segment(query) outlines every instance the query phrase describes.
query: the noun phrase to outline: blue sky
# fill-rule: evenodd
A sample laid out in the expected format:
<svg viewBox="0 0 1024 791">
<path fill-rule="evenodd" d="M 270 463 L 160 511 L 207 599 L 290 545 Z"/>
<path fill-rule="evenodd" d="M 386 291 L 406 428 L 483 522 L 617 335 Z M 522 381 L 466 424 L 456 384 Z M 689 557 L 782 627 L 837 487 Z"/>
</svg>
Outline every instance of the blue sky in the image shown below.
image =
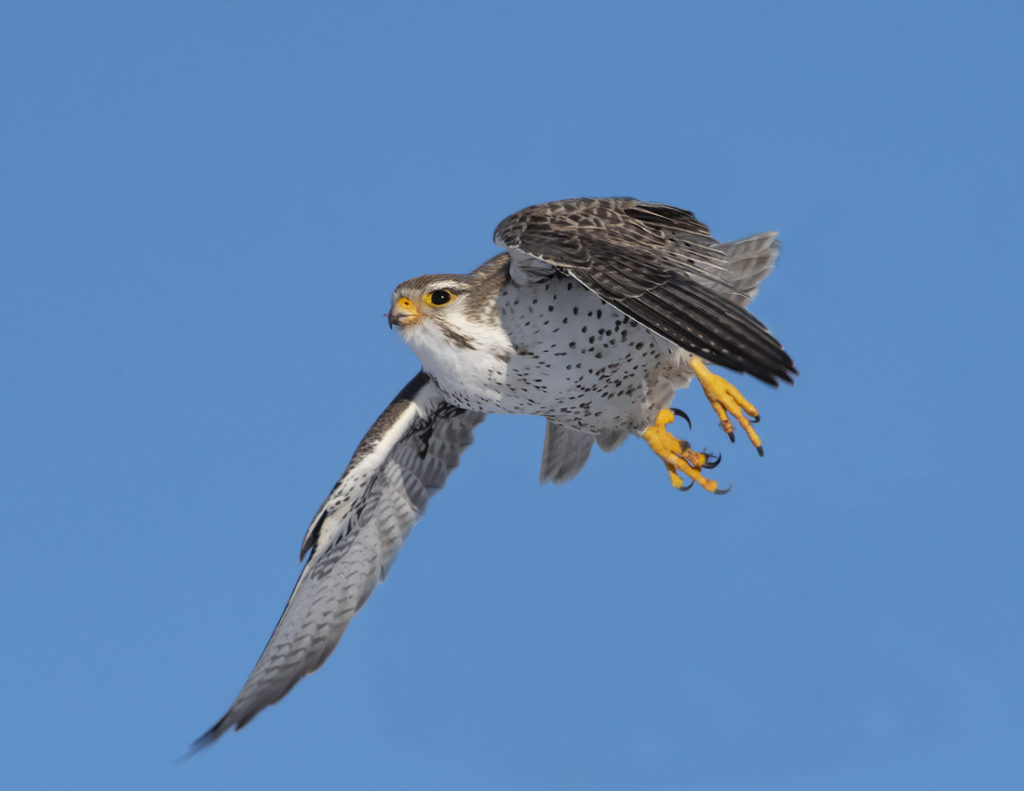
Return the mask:
<svg viewBox="0 0 1024 791">
<path fill-rule="evenodd" d="M 5 4 L 0 12 L 0 171 L 5 207 L 0 214 L 0 475 L 4 520 L 0 558 L 5 786 L 13 789 L 290 788 L 311 785 L 367 789 L 935 789 L 1020 787 L 1024 650 L 1020 489 L 1022 122 L 1019 3 L 513 3 L 273 3 L 238 2 Z M 718 477 L 736 482 L 729 497 L 676 493 L 643 443 L 595 456 L 581 477 L 562 487 L 536 485 L 543 422 L 519 416 L 490 419 L 327 665 L 242 731 L 181 766 L 172 761 L 225 711 L 257 657 L 299 571 L 298 547 L 310 518 L 371 421 L 418 367 L 384 318 L 394 284 L 421 273 L 468 270 L 490 256 L 493 225 L 520 206 L 575 195 L 625 195 L 689 207 L 722 239 L 779 229 L 785 252 L 753 308 L 791 351 L 802 376 L 779 390 L 737 381 L 762 411 L 766 458 L 725 440 L 698 391 L 681 392 L 696 445 L 725 451 Z"/>
</svg>

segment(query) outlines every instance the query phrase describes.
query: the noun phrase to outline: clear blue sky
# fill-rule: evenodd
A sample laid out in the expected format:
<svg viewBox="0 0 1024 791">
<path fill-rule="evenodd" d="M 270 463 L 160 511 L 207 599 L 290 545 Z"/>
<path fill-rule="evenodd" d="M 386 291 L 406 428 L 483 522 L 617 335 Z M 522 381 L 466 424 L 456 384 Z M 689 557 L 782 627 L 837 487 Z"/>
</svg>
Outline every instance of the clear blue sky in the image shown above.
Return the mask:
<svg viewBox="0 0 1024 791">
<path fill-rule="evenodd" d="M 0 213 L 0 480 L 4 787 L 12 789 L 335 788 L 364 789 L 1002 789 L 1024 785 L 1024 601 L 1021 493 L 1022 59 L 1020 3 L 272 3 L 5 3 L 0 11 L 0 177 L 4 207 Z M 693 209 L 721 240 L 778 228 L 785 253 L 753 308 L 784 342 L 802 373 L 794 388 L 738 382 L 762 411 L 766 458 L 725 440 L 698 391 L 680 393 L 697 445 L 725 451 L 718 477 L 736 482 L 728 498 L 671 491 L 659 461 L 635 439 L 561 488 L 536 485 L 543 425 L 534 418 L 491 418 L 330 661 L 282 702 L 183 766 L 171 762 L 228 707 L 262 648 L 299 571 L 298 548 L 308 521 L 369 424 L 418 366 L 384 318 L 394 284 L 421 273 L 468 270 L 490 256 L 493 225 L 523 205 L 572 196 L 625 194 Z"/>
</svg>

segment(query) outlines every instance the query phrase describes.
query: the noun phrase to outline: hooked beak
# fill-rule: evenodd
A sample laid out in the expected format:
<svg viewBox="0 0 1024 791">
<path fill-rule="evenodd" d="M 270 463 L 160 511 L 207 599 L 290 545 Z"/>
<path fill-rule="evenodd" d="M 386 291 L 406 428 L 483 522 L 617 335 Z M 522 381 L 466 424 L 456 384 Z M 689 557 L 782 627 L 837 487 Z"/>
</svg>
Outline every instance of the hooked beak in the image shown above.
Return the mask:
<svg viewBox="0 0 1024 791">
<path fill-rule="evenodd" d="M 391 309 L 388 315 L 389 328 L 396 325 L 402 327 L 414 323 L 419 320 L 420 315 L 415 304 L 408 298 L 403 297 L 394 301 Z"/>
</svg>

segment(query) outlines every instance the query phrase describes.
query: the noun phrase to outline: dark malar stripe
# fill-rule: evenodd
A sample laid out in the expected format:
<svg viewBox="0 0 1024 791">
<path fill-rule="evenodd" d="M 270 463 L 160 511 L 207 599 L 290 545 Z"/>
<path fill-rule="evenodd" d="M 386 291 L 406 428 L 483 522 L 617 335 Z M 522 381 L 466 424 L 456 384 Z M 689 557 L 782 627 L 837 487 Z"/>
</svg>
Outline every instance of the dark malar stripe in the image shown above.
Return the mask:
<svg viewBox="0 0 1024 791">
<path fill-rule="evenodd" d="M 445 325 L 441 325 L 441 330 L 450 343 L 459 348 L 470 350 L 476 349 L 476 346 L 471 342 L 469 338 L 459 333 Z"/>
</svg>

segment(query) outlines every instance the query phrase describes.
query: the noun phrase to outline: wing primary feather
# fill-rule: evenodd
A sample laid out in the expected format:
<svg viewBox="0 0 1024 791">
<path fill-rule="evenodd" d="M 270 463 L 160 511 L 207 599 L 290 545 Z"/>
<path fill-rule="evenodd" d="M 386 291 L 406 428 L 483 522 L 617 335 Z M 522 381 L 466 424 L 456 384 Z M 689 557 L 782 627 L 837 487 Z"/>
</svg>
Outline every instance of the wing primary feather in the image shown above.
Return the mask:
<svg viewBox="0 0 1024 791">
<path fill-rule="evenodd" d="M 777 379 L 790 381 L 789 370 L 795 372 L 790 359 L 766 329 L 760 326 L 750 327 L 730 325 L 728 318 L 729 308 L 723 308 L 723 313 L 710 313 L 705 305 L 691 293 L 676 294 L 670 299 L 660 293 L 652 292 L 644 297 L 637 306 L 629 305 L 623 308 L 626 313 L 635 308 L 649 318 L 665 317 L 664 324 L 672 331 L 681 329 L 680 320 L 673 316 L 685 316 L 688 324 L 682 326 L 684 330 L 679 336 L 667 335 L 668 339 L 705 358 L 709 362 L 752 375 L 771 385 L 777 384 Z M 691 345 L 695 335 L 701 341 L 696 345 Z"/>
<path fill-rule="evenodd" d="M 665 288 L 665 294 L 673 301 L 677 300 L 693 312 L 703 316 L 703 322 L 717 333 L 742 358 L 750 356 L 752 361 L 758 361 L 775 376 L 789 380 L 788 372 L 795 372 L 792 361 L 779 342 L 756 317 L 729 299 L 694 282 L 674 281 Z"/>
</svg>

